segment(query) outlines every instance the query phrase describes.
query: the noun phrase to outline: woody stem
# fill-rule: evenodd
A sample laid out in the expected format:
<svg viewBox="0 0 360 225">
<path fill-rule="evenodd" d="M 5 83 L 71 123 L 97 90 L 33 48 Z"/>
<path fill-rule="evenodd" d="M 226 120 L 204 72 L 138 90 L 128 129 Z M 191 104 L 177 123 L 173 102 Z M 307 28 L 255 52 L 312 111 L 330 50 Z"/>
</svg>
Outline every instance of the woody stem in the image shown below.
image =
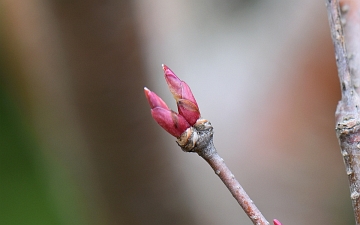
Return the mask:
<svg viewBox="0 0 360 225">
<path fill-rule="evenodd" d="M 215 150 L 213 154 L 209 155 L 198 153 L 201 157 L 205 159 L 222 181 L 245 212 L 249 217 L 254 224 L 259 225 L 268 225 L 269 223 L 261 213 L 237 180 L 230 170 L 226 165 L 224 161 Z M 215 149 L 213 145 L 211 146 Z"/>
<path fill-rule="evenodd" d="M 196 152 L 200 156 L 212 167 L 215 172 L 223 182 L 228 189 L 250 219 L 254 225 L 269 225 L 269 223 L 258 209 L 245 191 L 230 170 L 226 165 L 223 159 L 219 156 L 213 143 L 213 128 L 210 123 L 210 122 L 204 119 L 199 119 L 193 127 L 184 132 L 183 136 L 178 139 L 178 143 L 183 150 L 187 152 Z"/>
</svg>

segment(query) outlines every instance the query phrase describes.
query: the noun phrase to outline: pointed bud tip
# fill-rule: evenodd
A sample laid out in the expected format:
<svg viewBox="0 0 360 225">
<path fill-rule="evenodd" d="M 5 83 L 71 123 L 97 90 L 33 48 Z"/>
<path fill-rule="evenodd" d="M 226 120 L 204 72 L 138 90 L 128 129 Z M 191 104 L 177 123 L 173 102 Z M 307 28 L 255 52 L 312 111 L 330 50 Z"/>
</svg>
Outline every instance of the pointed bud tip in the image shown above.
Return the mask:
<svg viewBox="0 0 360 225">
<path fill-rule="evenodd" d="M 164 64 L 162 64 L 162 67 L 165 72 L 166 69 L 170 69 Z"/>
<path fill-rule="evenodd" d="M 147 87 L 144 87 L 144 92 L 147 99 L 149 99 L 149 96 L 151 92 Z"/>
<path fill-rule="evenodd" d="M 274 225 L 283 225 L 280 223 L 281 222 L 276 219 L 273 220 Z"/>
<path fill-rule="evenodd" d="M 171 76 L 175 78 L 175 79 L 180 81 L 181 83 L 181 81 L 169 67 L 164 64 L 162 64 L 162 67 L 165 74 L 165 77 Z"/>
<path fill-rule="evenodd" d="M 169 109 L 165 102 L 158 96 L 153 92 L 148 89 L 149 88 L 144 87 L 144 92 L 147 99 L 149 103 L 151 108 L 160 107 L 160 108 Z"/>
</svg>

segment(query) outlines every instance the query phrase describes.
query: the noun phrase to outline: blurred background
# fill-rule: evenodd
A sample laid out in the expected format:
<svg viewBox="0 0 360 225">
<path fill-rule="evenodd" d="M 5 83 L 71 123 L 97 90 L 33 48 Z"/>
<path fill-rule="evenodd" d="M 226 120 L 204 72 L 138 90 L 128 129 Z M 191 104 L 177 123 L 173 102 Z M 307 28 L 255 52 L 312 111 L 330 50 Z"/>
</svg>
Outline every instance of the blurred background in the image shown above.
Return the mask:
<svg viewBox="0 0 360 225">
<path fill-rule="evenodd" d="M 9 225 L 36 224 L 83 225 L 161 224 L 184 225 L 252 224 L 208 165 L 195 154 L 182 152 L 171 136 L 164 131 L 153 121 L 143 90 L 145 85 L 163 98 L 171 108 L 177 109 L 164 79 L 161 64 L 165 63 L 182 79 L 188 83 L 197 99 L 203 117 L 210 120 L 215 129 L 214 141 L 218 151 L 253 200 L 269 221 L 277 217 L 283 224 L 354 224 L 347 179 L 334 129 L 334 113 L 340 94 L 333 50 L 324 2 L 309 0 L 198 0 L 192 1 L 100 0 L 76 1 L 60 0 L 0 0 L 0 224 Z"/>
</svg>

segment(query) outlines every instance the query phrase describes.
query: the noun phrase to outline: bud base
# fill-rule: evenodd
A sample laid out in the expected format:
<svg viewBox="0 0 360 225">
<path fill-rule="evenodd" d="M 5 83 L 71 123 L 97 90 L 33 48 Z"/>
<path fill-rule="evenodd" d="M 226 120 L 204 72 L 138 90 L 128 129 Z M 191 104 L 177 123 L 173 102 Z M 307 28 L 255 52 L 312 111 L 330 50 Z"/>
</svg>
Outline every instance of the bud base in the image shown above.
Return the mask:
<svg viewBox="0 0 360 225">
<path fill-rule="evenodd" d="M 188 152 L 195 152 L 204 157 L 207 158 L 214 154 L 216 150 L 213 144 L 213 128 L 211 124 L 208 120 L 199 118 L 196 122 L 192 127 L 188 128 L 177 140 L 178 145 L 180 146 L 183 151 Z"/>
</svg>

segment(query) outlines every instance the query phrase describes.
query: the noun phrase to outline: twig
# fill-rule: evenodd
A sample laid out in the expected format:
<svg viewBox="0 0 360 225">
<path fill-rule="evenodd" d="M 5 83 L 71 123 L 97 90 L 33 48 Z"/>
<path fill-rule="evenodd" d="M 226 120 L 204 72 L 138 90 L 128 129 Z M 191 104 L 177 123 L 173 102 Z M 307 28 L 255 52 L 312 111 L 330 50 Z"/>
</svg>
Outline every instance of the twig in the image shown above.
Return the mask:
<svg viewBox="0 0 360 225">
<path fill-rule="evenodd" d="M 254 225 L 269 225 L 269 223 L 261 213 L 247 194 L 230 170 L 226 165 L 224 161 L 217 152 L 213 143 L 213 128 L 210 123 L 210 122 L 204 119 L 199 119 L 193 127 L 188 129 L 178 140 L 178 144 L 184 151 L 189 152 L 196 152 L 200 156 L 205 159 L 219 177 L 248 216 L 250 218 Z"/>
<path fill-rule="evenodd" d="M 359 98 L 354 86 L 354 79 L 350 73 L 350 68 L 345 43 L 341 21 L 339 5 L 337 0 L 326 0 L 326 4 L 333 43 L 334 44 L 336 61 L 338 69 L 338 74 L 341 85 L 341 89 L 342 99 L 339 101 L 336 112 L 336 131 L 345 165 L 349 181 L 350 190 L 350 194 L 354 211 L 356 224 L 360 225 L 360 156 L 360 130 L 359 107 L 360 103 Z"/>
<path fill-rule="evenodd" d="M 170 134 L 177 138 L 178 145 L 186 152 L 195 152 L 206 160 L 226 186 L 236 200 L 255 225 L 269 225 L 269 223 L 261 213 L 247 194 L 236 179 L 217 152 L 213 143 L 213 128 L 208 120 L 200 118 L 200 113 L 198 105 L 188 85 L 177 77 L 166 65 L 162 65 L 165 74 L 165 78 L 171 92 L 176 100 L 178 108 L 178 113 L 171 110 L 161 98 L 147 88 L 144 88 L 144 92 L 151 108 L 151 112 L 152 116 L 157 123 Z M 274 225 L 282 225 L 278 220 L 274 220 Z"/>
<path fill-rule="evenodd" d="M 256 206 L 239 183 L 226 165 L 223 159 L 219 156 L 216 151 L 211 157 L 205 157 L 201 155 L 209 164 L 213 169 L 226 186 L 245 212 L 251 219 L 255 224 L 266 224 L 268 223 Z"/>
<path fill-rule="evenodd" d="M 254 224 L 269 224 L 250 198 L 226 165 L 223 159 L 219 156 L 216 151 L 211 157 L 205 157 L 199 154 L 201 156 L 206 160 L 226 186 L 242 208 L 246 214 L 247 214 Z"/>
</svg>

